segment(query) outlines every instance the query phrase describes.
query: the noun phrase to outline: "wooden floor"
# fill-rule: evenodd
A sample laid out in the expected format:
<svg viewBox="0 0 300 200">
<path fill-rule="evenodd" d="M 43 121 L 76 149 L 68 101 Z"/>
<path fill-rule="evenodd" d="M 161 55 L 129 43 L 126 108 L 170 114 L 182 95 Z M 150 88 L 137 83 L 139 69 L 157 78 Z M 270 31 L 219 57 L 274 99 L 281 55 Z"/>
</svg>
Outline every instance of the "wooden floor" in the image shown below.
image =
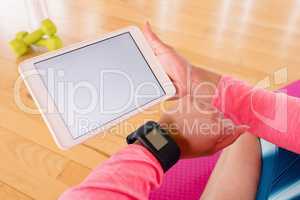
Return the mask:
<svg viewBox="0 0 300 200">
<path fill-rule="evenodd" d="M 269 89 L 274 88 L 300 78 L 300 0 L 208 0 L 91 0 L 49 0 L 49 12 L 59 28 L 59 33 L 66 45 L 83 40 L 94 38 L 104 33 L 129 25 L 141 26 L 149 19 L 155 30 L 167 43 L 171 44 L 193 64 L 219 72 L 233 75 L 249 81 L 254 84 L 263 80 L 269 80 Z M 55 199 L 67 188 L 80 182 L 90 171 L 94 167 L 102 162 L 119 149 L 124 146 L 124 138 L 133 127 L 126 130 L 125 123 L 115 129 L 113 134 L 100 135 L 68 151 L 62 151 L 57 148 L 40 116 L 25 113 L 16 106 L 14 95 L 14 84 L 19 76 L 17 68 L 19 62 L 8 49 L 8 41 L 14 37 L 14 33 L 27 28 L 27 19 L 25 7 L 20 0 L 7 0 L 0 3 L 0 132 L 0 200 L 27 199 L 39 199 L 44 200 Z M 159 109 L 154 107 L 155 114 L 141 114 L 128 121 L 137 126 L 147 119 L 159 119 Z M 34 108 L 34 104 L 25 87 L 22 87 L 21 93 L 22 101 L 27 105 Z M 35 56 L 31 54 L 26 57 Z"/>
</svg>

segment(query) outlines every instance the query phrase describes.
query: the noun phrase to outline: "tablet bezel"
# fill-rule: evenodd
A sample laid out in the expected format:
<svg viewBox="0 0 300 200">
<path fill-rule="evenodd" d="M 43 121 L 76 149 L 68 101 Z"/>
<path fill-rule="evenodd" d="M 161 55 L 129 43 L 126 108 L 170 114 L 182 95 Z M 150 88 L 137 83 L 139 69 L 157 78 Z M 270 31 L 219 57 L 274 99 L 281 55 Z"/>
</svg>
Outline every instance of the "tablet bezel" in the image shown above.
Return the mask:
<svg viewBox="0 0 300 200">
<path fill-rule="evenodd" d="M 176 92 L 176 89 L 158 61 L 139 28 L 133 26 L 132 26 L 106 34 L 99 38 L 94 40 L 84 41 L 64 48 L 56 51 L 47 53 L 37 57 L 32 58 L 21 63 L 19 67 L 19 71 L 27 87 L 37 106 L 55 141 L 59 148 L 63 149 L 67 149 L 77 144 L 81 143 L 89 138 L 94 136 L 128 118 L 138 113 L 140 109 L 145 109 L 155 104 L 174 96 Z M 40 75 L 32 77 L 32 74 L 39 74 L 39 73 L 34 65 L 37 62 L 72 51 L 90 44 L 91 44 L 128 32 L 129 32 L 152 71 L 165 92 L 165 95 L 147 104 L 114 120 L 86 134 L 75 139 L 72 136 L 62 117 L 58 111 L 56 105 L 43 82 Z M 43 111 L 42 108 L 50 108 L 55 112 L 50 114 Z"/>
</svg>

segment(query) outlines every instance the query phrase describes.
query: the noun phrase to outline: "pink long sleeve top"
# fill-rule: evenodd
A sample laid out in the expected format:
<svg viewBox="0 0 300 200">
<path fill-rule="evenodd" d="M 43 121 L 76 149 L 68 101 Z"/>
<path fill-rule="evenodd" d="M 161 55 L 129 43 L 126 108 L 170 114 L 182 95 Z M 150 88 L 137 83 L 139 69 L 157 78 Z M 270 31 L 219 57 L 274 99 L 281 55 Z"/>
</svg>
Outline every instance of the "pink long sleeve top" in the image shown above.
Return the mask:
<svg viewBox="0 0 300 200">
<path fill-rule="evenodd" d="M 160 165 L 160 164 L 150 152 L 140 145 L 132 144 L 122 150 L 113 156 L 101 165 L 94 169 L 92 173 L 79 185 L 66 191 L 58 200 L 144 200 L 148 199 L 150 192 L 151 191 L 160 186 L 163 178 L 163 170 Z"/>
<path fill-rule="evenodd" d="M 217 91 L 212 103 L 229 118 L 233 120 L 236 124 L 244 124 L 249 126 L 252 133 L 284 148 L 300 153 L 300 136 L 298 131 L 300 131 L 300 99 L 291 97 L 284 94 L 271 92 L 261 89 L 254 88 L 241 81 L 225 76 L 219 82 Z M 159 163 L 154 156 L 141 146 L 132 144 L 125 148 L 98 167 L 79 185 L 66 191 L 60 198 L 60 200 L 97 200 L 108 199 L 119 200 L 136 199 L 141 200 L 148 199 L 150 192 L 161 185 L 163 177 L 163 171 Z"/>
<path fill-rule="evenodd" d="M 289 150 L 300 154 L 300 98 L 289 96 L 283 93 L 270 92 L 260 88 L 256 88 L 249 85 L 242 81 L 234 79 L 225 75 L 219 82 L 216 94 L 212 103 L 216 107 L 228 117 L 236 123 L 234 124 L 242 124 L 250 126 L 249 132 L 250 132 L 272 143 Z"/>
</svg>

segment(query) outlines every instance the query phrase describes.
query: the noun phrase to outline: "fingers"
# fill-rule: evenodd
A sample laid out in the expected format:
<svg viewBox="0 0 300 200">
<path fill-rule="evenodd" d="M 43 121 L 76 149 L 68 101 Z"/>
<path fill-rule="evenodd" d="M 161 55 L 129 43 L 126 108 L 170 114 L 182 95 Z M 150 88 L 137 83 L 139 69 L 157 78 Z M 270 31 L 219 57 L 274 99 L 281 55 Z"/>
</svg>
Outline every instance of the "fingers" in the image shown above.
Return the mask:
<svg viewBox="0 0 300 200">
<path fill-rule="evenodd" d="M 242 125 L 234 127 L 234 129 L 229 131 L 229 134 L 227 129 L 227 132 L 225 129 L 225 134 L 227 134 L 220 142 L 219 140 L 215 147 L 215 152 L 219 151 L 232 144 L 235 140 L 239 138 L 240 135 L 246 132 L 249 128 L 247 126 Z M 231 132 L 233 133 L 230 133 Z"/>
<path fill-rule="evenodd" d="M 157 35 L 153 32 L 149 23 L 150 22 L 146 22 L 146 23 L 143 29 L 144 35 L 147 40 L 149 43 L 155 54 L 163 53 L 164 51 L 169 50 L 169 46 L 163 43 Z"/>
</svg>

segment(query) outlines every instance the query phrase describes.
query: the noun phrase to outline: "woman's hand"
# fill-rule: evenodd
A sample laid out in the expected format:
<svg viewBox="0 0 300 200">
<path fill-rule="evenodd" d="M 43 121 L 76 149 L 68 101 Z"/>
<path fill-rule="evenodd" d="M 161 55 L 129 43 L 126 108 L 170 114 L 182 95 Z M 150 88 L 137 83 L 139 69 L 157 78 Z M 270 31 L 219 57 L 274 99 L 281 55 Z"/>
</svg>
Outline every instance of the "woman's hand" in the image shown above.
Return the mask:
<svg viewBox="0 0 300 200">
<path fill-rule="evenodd" d="M 196 101 L 187 96 L 177 101 L 175 105 L 164 113 L 160 121 L 161 126 L 170 132 L 172 137 L 180 147 L 182 155 L 181 158 L 187 158 L 210 155 L 226 147 L 234 142 L 242 133 L 246 132 L 247 128 L 246 126 L 236 126 L 229 120 L 223 118 L 222 114 L 215 109 L 209 104 L 204 102 Z"/>
<path fill-rule="evenodd" d="M 186 158 L 209 155 L 222 149 L 233 143 L 239 136 L 247 130 L 247 127 L 243 126 L 235 126 L 231 121 L 224 119 L 220 113 L 210 105 L 210 101 L 221 75 L 219 75 L 209 71 L 193 67 L 171 47 L 161 41 L 152 31 L 148 22 L 144 28 L 144 34 L 155 54 L 175 86 L 177 90 L 176 98 L 179 99 L 173 107 L 172 109 L 165 111 L 161 119 L 160 124 L 171 132 L 173 137 L 180 146 L 182 153 L 182 158 Z M 207 100 L 200 95 L 208 96 Z"/>
<path fill-rule="evenodd" d="M 190 74 L 191 76 L 191 71 L 193 67 L 181 56 L 171 47 L 161 41 L 152 31 L 149 23 L 147 22 L 144 28 L 144 34 L 146 38 L 154 52 L 156 56 L 162 65 L 175 86 L 177 91 L 176 98 L 179 98 L 185 96 L 188 92 L 188 88 L 189 84 L 188 81 L 191 81 Z"/>
<path fill-rule="evenodd" d="M 155 33 L 153 33 L 149 24 L 150 23 L 146 23 L 144 30 L 144 34 L 146 38 L 153 50 L 156 56 L 175 86 L 177 91 L 174 100 L 190 94 L 190 97 L 202 95 L 205 98 L 201 98 L 205 101 L 210 102 L 213 95 L 214 95 L 216 86 L 218 83 L 221 76 L 213 72 L 209 71 L 205 69 L 194 67 L 174 50 L 173 48 L 161 41 Z"/>
</svg>

